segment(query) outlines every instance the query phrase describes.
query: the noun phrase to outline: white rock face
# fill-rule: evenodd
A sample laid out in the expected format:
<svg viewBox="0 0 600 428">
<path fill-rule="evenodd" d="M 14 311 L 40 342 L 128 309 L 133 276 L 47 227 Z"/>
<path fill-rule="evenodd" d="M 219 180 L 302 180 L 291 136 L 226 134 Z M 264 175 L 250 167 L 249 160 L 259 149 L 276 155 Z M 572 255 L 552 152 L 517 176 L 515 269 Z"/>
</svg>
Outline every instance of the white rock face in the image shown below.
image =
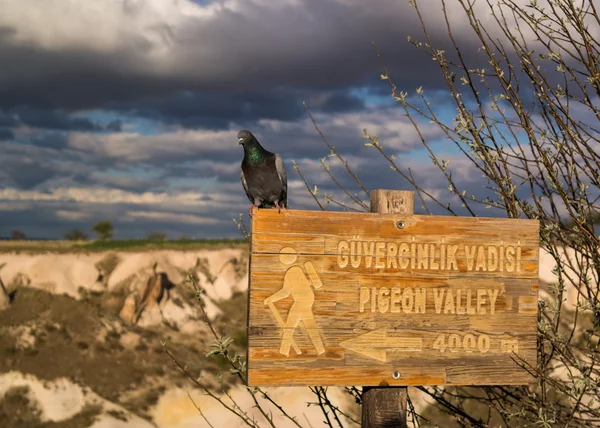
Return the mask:
<svg viewBox="0 0 600 428">
<path fill-rule="evenodd" d="M 21 387 L 25 386 L 29 388 L 29 399 L 37 404 L 40 411 L 40 417 L 41 421 L 52 421 L 56 422 L 68 419 L 72 417 L 81 411 L 85 403 L 85 398 L 80 387 L 71 383 L 65 379 L 58 379 L 54 381 L 45 383 L 40 382 L 35 376 L 23 374 L 19 372 L 11 372 L 0 375 L 0 396 L 4 396 L 9 389 L 15 387 Z"/>
<path fill-rule="evenodd" d="M 0 271 L 0 277 L 7 286 L 16 280 L 19 275 L 27 279 L 31 287 L 39 288 L 58 294 L 66 294 L 75 298 L 79 297 L 79 287 L 95 291 L 104 289 L 102 285 L 98 280 L 99 274 L 95 264 L 102 259 L 103 254 L 38 254 L 34 255 L 22 254 L 2 254 L 0 256 L 0 265 L 5 264 Z"/>
<path fill-rule="evenodd" d="M 119 315 L 122 320 L 128 323 L 135 323 L 136 307 L 136 294 L 137 293 L 133 292 L 128 295 L 120 312 Z"/>
<path fill-rule="evenodd" d="M 111 411 L 118 411 L 127 417 L 127 427 L 151 428 L 155 426 L 129 412 L 124 408 L 100 397 L 88 388 L 77 385 L 64 378 L 59 378 L 52 381 L 43 381 L 32 375 L 12 371 L 0 375 L 0 399 L 12 388 L 25 386 L 29 388 L 29 398 L 40 411 L 39 417 L 42 422 L 60 422 L 71 418 L 81 412 L 86 404 L 102 406 L 104 421 L 111 417 L 105 413 Z M 122 425 L 112 424 L 98 425 L 94 424 L 95 427 L 114 427 Z"/>
<path fill-rule="evenodd" d="M 180 283 L 183 279 L 183 277 L 177 268 L 169 260 L 166 256 L 165 251 L 154 251 L 150 252 L 123 252 L 118 254 L 121 261 L 110 275 L 107 285 L 109 290 L 114 288 L 129 278 L 137 273 L 140 269 L 150 267 L 157 263 L 157 272 L 162 272 L 166 273 L 170 281 L 176 284 Z M 193 262 L 190 266 L 192 268 Z"/>
<path fill-rule="evenodd" d="M 4 283 L 7 286 L 16 280 L 17 275 L 21 273 L 29 272 L 32 265 L 36 263 L 42 255 L 30 255 L 7 253 L 0 253 L 0 267 L 1 265 L 0 274 Z"/>
<path fill-rule="evenodd" d="M 152 272 L 152 266 L 156 263 L 156 273 L 165 273 L 170 283 L 179 287 L 189 287 L 184 281 L 184 272 L 196 272 L 202 286 L 208 296 L 206 309 L 209 317 L 213 318 L 219 314 L 220 310 L 211 300 L 228 299 L 235 290 L 244 291 L 247 287 L 247 274 L 239 279 L 235 267 L 241 263 L 246 270 L 247 261 L 242 260 L 242 251 L 235 249 L 223 249 L 219 250 L 189 251 L 174 251 L 122 252 L 118 254 L 120 261 L 106 280 L 108 291 L 114 290 L 121 284 L 129 284 L 129 293 L 144 286 L 148 272 Z M 80 299 L 79 287 L 91 291 L 103 291 L 105 287 L 100 280 L 100 273 L 96 264 L 112 253 L 104 252 L 88 254 L 28 254 L 0 253 L 0 277 L 7 286 L 20 278 L 26 285 L 58 294 L 66 294 L 76 299 Z M 174 320 L 189 312 L 190 308 L 172 307 L 168 299 L 162 299 L 160 308 Z M 151 317 L 145 316 L 144 326 L 159 322 L 156 316 Z M 208 268 L 208 272 L 196 268 L 198 259 Z M 170 295 L 177 294 L 177 289 L 172 289 Z"/>
<path fill-rule="evenodd" d="M 564 298 L 565 309 L 572 310 L 576 310 L 576 306 L 579 300 L 577 287 L 581 285 L 568 279 L 579 280 L 579 271 L 576 267 L 582 262 L 582 256 L 573 249 L 568 247 L 566 251 L 562 248 L 557 251 L 566 274 L 565 278 L 566 280 Z M 540 249 L 539 254 L 539 279 L 549 284 L 554 284 L 558 282 L 558 276 L 553 272 L 556 268 L 557 264 L 553 256 L 544 249 Z M 590 287 L 597 289 L 598 283 L 594 278 L 590 278 Z M 546 293 L 540 293 L 540 299 L 549 297 Z M 569 268 L 573 265 L 574 269 Z"/>
</svg>

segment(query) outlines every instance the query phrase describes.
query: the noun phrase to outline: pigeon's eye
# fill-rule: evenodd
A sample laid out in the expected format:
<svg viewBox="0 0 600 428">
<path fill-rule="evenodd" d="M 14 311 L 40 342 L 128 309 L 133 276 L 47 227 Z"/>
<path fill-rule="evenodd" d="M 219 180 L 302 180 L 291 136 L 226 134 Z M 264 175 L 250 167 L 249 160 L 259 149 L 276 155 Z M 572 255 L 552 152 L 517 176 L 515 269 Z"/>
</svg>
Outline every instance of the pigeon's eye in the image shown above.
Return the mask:
<svg viewBox="0 0 600 428">
<path fill-rule="evenodd" d="M 246 133 L 245 137 L 248 137 L 249 135 L 247 132 Z"/>
</svg>

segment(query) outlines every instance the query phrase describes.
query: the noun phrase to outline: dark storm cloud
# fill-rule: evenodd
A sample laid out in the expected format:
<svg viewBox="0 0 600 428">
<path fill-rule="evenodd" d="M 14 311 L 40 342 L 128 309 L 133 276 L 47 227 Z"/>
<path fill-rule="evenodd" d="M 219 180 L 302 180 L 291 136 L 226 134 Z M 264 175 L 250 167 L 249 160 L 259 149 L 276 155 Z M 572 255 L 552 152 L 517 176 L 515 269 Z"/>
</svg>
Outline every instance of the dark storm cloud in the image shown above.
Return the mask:
<svg viewBox="0 0 600 428">
<path fill-rule="evenodd" d="M 121 120 L 114 120 L 110 122 L 105 126 L 106 131 L 114 132 L 118 132 L 122 131 L 123 121 Z"/>
<path fill-rule="evenodd" d="M 13 110 L 12 112 L 17 115 L 22 124 L 37 128 L 61 130 L 92 131 L 101 131 L 103 127 L 86 118 L 74 117 L 60 111 L 36 110 L 26 107 L 22 107 Z"/>
<path fill-rule="evenodd" d="M 58 132 L 39 132 L 32 135 L 27 139 L 30 144 L 41 147 L 45 147 L 53 149 L 64 149 L 68 147 L 68 136 L 66 133 Z"/>
<path fill-rule="evenodd" d="M 40 187 L 53 181 L 61 181 L 89 183 L 88 177 L 90 170 L 90 166 L 93 162 L 86 164 L 79 154 L 65 149 L 65 135 L 56 133 L 36 133 L 25 138 L 37 143 L 38 145 L 17 141 L 12 141 L 0 143 L 0 190 L 4 188 L 14 188 L 24 190 Z"/>
<path fill-rule="evenodd" d="M 262 118 L 274 118 L 282 120 L 294 120 L 301 116 L 303 110 L 300 101 L 292 96 L 290 91 L 274 91 L 265 93 L 256 92 L 216 94 L 212 93 L 177 93 L 164 98 L 134 103 L 139 107 L 130 110 L 130 114 L 160 121 L 169 124 L 176 124 L 191 128 L 226 129 L 233 121 L 243 126 L 253 123 Z M 123 108 L 117 104 L 110 106 L 116 109 Z"/>
<path fill-rule="evenodd" d="M 72 131 L 95 132 L 105 131 L 116 132 L 121 131 L 122 123 L 120 120 L 115 120 L 106 124 L 98 123 L 87 118 L 74 116 L 73 114 L 60 110 L 53 110 L 35 109 L 25 106 L 0 111 L 0 127 L 15 128 L 21 126 L 26 126 L 32 128 L 63 131 Z"/>
<path fill-rule="evenodd" d="M 385 57 L 392 74 L 399 77 L 402 83 L 414 86 L 439 84 L 430 60 L 406 42 L 406 35 L 420 33 L 414 12 L 407 2 L 380 0 L 367 4 L 360 2 L 324 2 L 320 0 L 308 0 L 301 2 L 269 4 L 258 2 L 235 2 L 235 9 L 217 8 L 211 16 L 199 17 L 187 2 L 170 6 L 171 20 L 152 12 L 153 2 L 136 9 L 119 8 L 119 2 L 105 5 L 107 15 L 121 16 L 129 22 L 141 23 L 119 33 L 119 44 L 113 44 L 111 31 L 118 31 L 112 21 L 102 22 L 108 39 L 87 36 L 89 29 L 72 23 L 77 17 L 56 18 L 56 44 L 45 42 L 46 48 L 39 45 L 40 36 L 31 37 L 37 42 L 20 40 L 17 35 L 37 32 L 18 22 L 5 23 L 7 36 L 0 40 L 0 63 L 4 64 L 0 77 L 0 107 L 26 105 L 48 109 L 60 108 L 67 109 L 100 108 L 110 103 L 170 97 L 176 91 L 190 91 L 205 94 L 224 94 L 231 92 L 273 93 L 279 87 L 305 87 L 324 92 L 363 85 L 377 78 L 381 71 L 371 43 L 374 39 Z M 343 96 L 339 91 L 331 100 L 331 108 L 339 104 L 335 99 Z M 93 13 L 81 2 L 81 15 Z M 96 11 L 92 19 L 103 20 L 103 14 Z M 28 0 L 23 0 L 20 7 L 27 8 Z M 184 118 L 189 110 L 182 107 Z M 297 112 L 291 106 L 289 114 Z M 84 47 L 87 39 L 90 46 Z"/>
<path fill-rule="evenodd" d="M 0 128 L 0 141 L 3 140 L 13 140 L 14 138 L 14 133 L 11 129 L 7 128 Z"/>
<path fill-rule="evenodd" d="M 5 155 L 2 164 L 3 172 L 6 176 L 4 180 L 0 176 L 0 187 L 14 187 L 18 189 L 28 189 L 36 186 L 44 182 L 53 177 L 57 176 L 58 171 L 50 164 L 35 158 L 25 157 L 21 156 L 17 157 L 8 155 Z"/>
<path fill-rule="evenodd" d="M 309 97 L 307 100 L 315 111 L 320 111 L 326 113 L 336 113 L 354 111 L 358 111 L 364 109 L 365 105 L 364 101 L 357 96 L 346 92 L 347 91 L 329 91 L 331 92 L 324 93 L 314 97 Z"/>
<path fill-rule="evenodd" d="M 27 106 L 37 109 L 53 110 L 58 109 L 72 110 L 97 108 L 114 101 L 138 99 L 148 96 L 168 94 L 173 87 L 173 78 L 159 78 L 148 76 L 136 69 L 145 65 L 146 61 L 137 53 L 135 46 L 131 46 L 130 50 L 122 48 L 106 53 L 93 52 L 84 48 L 68 48 L 53 50 L 47 50 L 34 46 L 11 42 L 7 43 L 0 40 L 0 63 L 3 67 L 0 73 L 0 108 L 13 108 Z"/>
<path fill-rule="evenodd" d="M 13 127 L 18 125 L 19 124 L 19 120 L 12 114 L 7 113 L 0 110 L 0 127 Z"/>
<path fill-rule="evenodd" d="M 273 119 L 285 121 L 293 121 L 306 117 L 306 111 L 301 102 L 306 101 L 316 111 L 341 113 L 361 110 L 366 106 L 358 96 L 341 90 L 315 91 L 309 88 L 280 87 L 267 91 L 253 91 L 217 93 L 205 93 L 181 92 L 162 98 L 125 103 L 110 103 L 106 108 L 123 111 L 130 115 L 148 118 L 168 124 L 175 124 L 190 128 L 225 129 L 234 123 L 241 127 L 249 127 L 261 119 Z"/>
</svg>

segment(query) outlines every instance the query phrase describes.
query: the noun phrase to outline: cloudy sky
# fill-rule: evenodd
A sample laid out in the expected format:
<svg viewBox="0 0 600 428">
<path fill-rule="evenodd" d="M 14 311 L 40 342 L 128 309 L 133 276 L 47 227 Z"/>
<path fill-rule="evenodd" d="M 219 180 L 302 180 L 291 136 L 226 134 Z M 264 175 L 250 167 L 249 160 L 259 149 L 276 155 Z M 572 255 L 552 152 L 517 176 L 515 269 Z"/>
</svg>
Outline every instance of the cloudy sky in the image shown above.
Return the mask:
<svg viewBox="0 0 600 428">
<path fill-rule="evenodd" d="M 442 89 L 438 66 L 408 43 L 407 36 L 421 36 L 415 13 L 407 0 L 13 0 L 0 1 L 0 238 L 18 228 L 30 237 L 59 238 L 68 230 L 77 227 L 89 232 L 91 224 L 104 218 L 113 221 L 117 238 L 144 237 L 152 231 L 163 231 L 172 239 L 184 234 L 193 237 L 241 237 L 232 219 L 247 211 L 249 204 L 239 181 L 239 166 L 243 153 L 234 136 L 241 129 L 250 129 L 267 149 L 283 155 L 288 171 L 291 208 L 319 209 L 291 164 L 297 162 L 310 185 L 335 194 L 335 188 L 319 161 L 329 153 L 302 105 L 305 100 L 325 135 L 359 174 L 368 188 L 410 189 L 372 148 L 364 147 L 363 128 L 380 137 L 389 154 L 396 154 L 400 167 L 413 169 L 420 185 L 437 195 L 444 195 L 445 181 L 431 166 L 415 132 L 392 99 L 370 41 L 376 41 L 399 88 L 412 94 L 421 86 L 432 95 Z M 436 128 L 424 124 L 424 135 L 443 158 L 453 159 L 454 175 L 465 188 L 481 188 L 486 183 L 457 154 Z M 439 0 L 428 0 L 427 17 L 435 37 L 444 38 L 445 33 Z M 360 190 L 334 161 L 332 166 L 337 178 L 354 192 Z M 468 46 L 471 36 L 459 21 L 455 36 Z M 454 115 L 440 100 L 440 114 Z"/>
</svg>

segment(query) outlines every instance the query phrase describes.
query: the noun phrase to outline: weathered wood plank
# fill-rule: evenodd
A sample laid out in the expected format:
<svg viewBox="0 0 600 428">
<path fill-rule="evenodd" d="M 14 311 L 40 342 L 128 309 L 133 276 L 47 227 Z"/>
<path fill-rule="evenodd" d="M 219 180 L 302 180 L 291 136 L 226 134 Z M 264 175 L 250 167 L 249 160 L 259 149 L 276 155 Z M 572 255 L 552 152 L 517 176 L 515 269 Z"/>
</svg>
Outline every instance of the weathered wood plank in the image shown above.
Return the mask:
<svg viewBox="0 0 600 428">
<path fill-rule="evenodd" d="M 268 240 L 268 236 L 273 234 L 289 236 L 318 236 L 341 237 L 350 241 L 357 234 L 360 239 L 373 240 L 389 240 L 414 235 L 437 237 L 452 236 L 491 239 L 508 239 L 512 242 L 519 240 L 526 242 L 538 242 L 536 232 L 539 228 L 538 220 L 445 216 L 434 216 L 347 212 L 291 210 L 279 212 L 267 209 L 258 211 L 252 222 L 252 239 L 257 243 L 262 240 Z M 397 226 L 398 221 L 404 222 L 404 226 L 401 230 Z M 254 252 L 261 252 L 257 246 Z M 262 239 L 258 235 L 265 235 Z"/>
<path fill-rule="evenodd" d="M 252 221 L 248 324 L 248 385 L 351 385 L 376 386 L 382 383 L 390 385 L 519 385 L 532 383 L 532 377 L 516 365 L 514 358 L 536 365 L 539 250 L 539 222 L 531 220 L 427 216 L 414 215 L 407 209 L 401 214 L 320 212 L 288 210 L 257 210 Z M 394 206 L 375 196 L 375 205 L 399 210 L 402 205 Z"/>
<path fill-rule="evenodd" d="M 270 385 L 272 378 L 285 377 L 287 386 L 301 386 L 317 384 L 322 386 L 359 385 L 366 379 L 378 379 L 377 385 L 404 386 L 449 385 L 459 386 L 480 385 L 520 385 L 527 384 L 532 381 L 517 372 L 522 370 L 501 365 L 493 366 L 473 367 L 479 361 L 473 360 L 468 364 L 458 364 L 453 367 L 444 368 L 434 367 L 429 368 L 410 365 L 393 367 L 375 366 L 348 366 L 344 370 L 327 367 L 314 367 L 308 364 L 304 365 L 291 366 L 284 364 L 271 364 L 267 367 L 257 368 L 249 373 L 248 382 L 252 385 Z M 397 380 L 392 375 L 396 371 L 399 375 Z"/>
</svg>

